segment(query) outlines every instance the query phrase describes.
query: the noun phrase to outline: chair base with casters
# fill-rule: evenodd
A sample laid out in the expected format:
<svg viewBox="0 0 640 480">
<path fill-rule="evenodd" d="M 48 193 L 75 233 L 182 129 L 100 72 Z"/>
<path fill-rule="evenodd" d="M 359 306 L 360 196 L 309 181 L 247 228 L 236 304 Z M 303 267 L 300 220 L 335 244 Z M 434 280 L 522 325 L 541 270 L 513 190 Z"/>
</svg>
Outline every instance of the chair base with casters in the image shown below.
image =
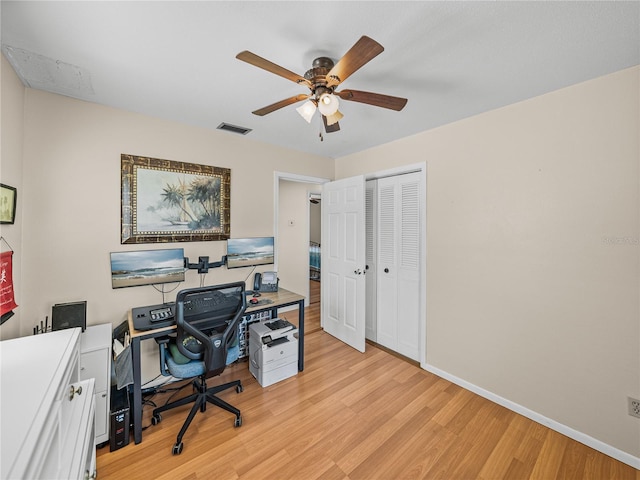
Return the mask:
<svg viewBox="0 0 640 480">
<path fill-rule="evenodd" d="M 193 387 L 196 391 L 196 393 L 165 405 L 154 409 L 152 419 L 152 424 L 156 425 L 162 421 L 161 412 L 192 403 L 193 405 L 188 416 L 178 434 L 172 452 L 175 456 L 183 451 L 183 444 L 182 439 L 198 410 L 205 413 L 208 402 L 232 413 L 235 415 L 234 426 L 239 428 L 242 424 L 242 419 L 240 410 L 221 399 L 214 394 L 235 387 L 237 393 L 241 393 L 243 389 L 240 379 L 213 387 L 207 388 L 205 375 L 192 382 Z"/>
<path fill-rule="evenodd" d="M 195 393 L 154 409 L 151 420 L 152 425 L 156 425 L 162 421 L 161 412 L 193 403 L 192 407 L 177 436 L 172 452 L 175 456 L 182 453 L 184 445 L 182 440 L 188 428 L 198 411 L 205 412 L 208 402 L 235 415 L 234 426 L 239 428 L 242 424 L 241 411 L 215 395 L 225 390 L 235 387 L 237 393 L 241 393 L 243 389 L 241 381 L 237 380 L 211 387 L 207 387 L 207 378 L 209 372 L 203 362 L 182 357 L 175 349 L 170 348 L 172 338 L 166 337 L 156 340 L 160 347 L 160 355 L 161 373 L 166 376 L 172 376 L 176 378 L 194 378 L 191 383 Z M 237 344 L 227 350 L 226 364 L 231 364 L 239 358 L 239 348 Z"/>
</svg>

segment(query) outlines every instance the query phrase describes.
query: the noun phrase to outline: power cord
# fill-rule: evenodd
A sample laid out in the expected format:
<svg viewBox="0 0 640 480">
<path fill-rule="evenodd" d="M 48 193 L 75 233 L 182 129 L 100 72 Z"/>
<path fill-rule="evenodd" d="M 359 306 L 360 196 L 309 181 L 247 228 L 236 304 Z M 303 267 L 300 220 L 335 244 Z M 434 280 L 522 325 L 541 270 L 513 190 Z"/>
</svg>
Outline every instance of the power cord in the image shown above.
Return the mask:
<svg viewBox="0 0 640 480">
<path fill-rule="evenodd" d="M 255 271 L 256 267 L 257 266 L 253 266 L 251 271 L 249 273 L 245 279 L 245 285 L 247 281 L 251 275 Z"/>
<path fill-rule="evenodd" d="M 162 287 L 163 288 L 158 288 L 156 284 L 151 285 L 156 289 L 156 290 L 162 294 L 162 304 L 166 303 L 165 300 L 165 294 L 170 293 L 176 290 L 182 282 L 177 282 L 175 286 L 170 290 L 166 291 L 164 288 L 164 283 Z"/>
</svg>

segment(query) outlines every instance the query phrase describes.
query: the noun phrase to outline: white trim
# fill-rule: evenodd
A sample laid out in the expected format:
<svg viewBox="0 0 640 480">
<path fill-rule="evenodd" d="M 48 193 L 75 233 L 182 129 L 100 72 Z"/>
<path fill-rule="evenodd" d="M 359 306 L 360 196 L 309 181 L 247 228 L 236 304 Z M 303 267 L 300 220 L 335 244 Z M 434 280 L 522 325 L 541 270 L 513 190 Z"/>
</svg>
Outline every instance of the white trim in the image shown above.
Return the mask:
<svg viewBox="0 0 640 480">
<path fill-rule="evenodd" d="M 624 463 L 636 469 L 640 470 L 640 457 L 636 457 L 583 433 L 529 409 L 457 377 L 429 364 L 425 364 L 421 367 L 432 373 L 502 406 L 583 444 Z"/>
<path fill-rule="evenodd" d="M 281 180 L 279 179 L 286 180 L 307 183 L 322 184 L 331 181 L 330 179 L 318 177 L 314 177 L 284 172 L 274 171 L 274 179 L 277 181 Z"/>
<path fill-rule="evenodd" d="M 421 171 L 426 172 L 426 162 L 422 162 L 420 163 L 410 164 L 386 170 L 379 171 L 367 174 L 365 174 L 365 180 L 372 180 L 386 177 L 391 176 L 416 172 Z"/>
</svg>

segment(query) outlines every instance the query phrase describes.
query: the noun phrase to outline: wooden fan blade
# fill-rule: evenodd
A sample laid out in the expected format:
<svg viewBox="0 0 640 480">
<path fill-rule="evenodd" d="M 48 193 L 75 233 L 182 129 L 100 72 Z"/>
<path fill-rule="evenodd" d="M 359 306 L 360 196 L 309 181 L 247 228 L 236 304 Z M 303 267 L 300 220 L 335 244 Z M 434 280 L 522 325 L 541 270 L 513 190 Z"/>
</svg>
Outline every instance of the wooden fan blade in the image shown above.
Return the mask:
<svg viewBox="0 0 640 480">
<path fill-rule="evenodd" d="M 236 58 L 250 64 L 280 76 L 296 83 L 305 85 L 310 88 L 312 87 L 310 81 L 301 76 L 274 63 L 248 51 L 244 51 L 235 56 Z"/>
<path fill-rule="evenodd" d="M 328 126 L 326 117 L 323 114 L 322 117 L 326 133 L 331 133 L 339 131 L 340 129 L 339 123 L 337 122 L 331 125 L 329 125 Z"/>
<path fill-rule="evenodd" d="M 279 109 L 297 102 L 305 100 L 311 96 L 308 94 L 300 94 L 295 96 L 285 99 L 275 103 L 252 112 L 254 114 L 259 116 L 263 116 L 269 113 L 271 113 Z"/>
<path fill-rule="evenodd" d="M 348 78 L 352 74 L 383 51 L 385 50 L 378 42 L 366 36 L 362 36 L 354 45 L 335 65 L 326 76 L 328 88 L 336 86 Z"/>
<path fill-rule="evenodd" d="M 399 111 L 403 109 L 407 102 L 407 99 L 403 98 L 380 94 L 354 90 L 343 90 L 339 92 L 334 91 L 334 94 L 344 100 L 357 102 Z"/>
</svg>

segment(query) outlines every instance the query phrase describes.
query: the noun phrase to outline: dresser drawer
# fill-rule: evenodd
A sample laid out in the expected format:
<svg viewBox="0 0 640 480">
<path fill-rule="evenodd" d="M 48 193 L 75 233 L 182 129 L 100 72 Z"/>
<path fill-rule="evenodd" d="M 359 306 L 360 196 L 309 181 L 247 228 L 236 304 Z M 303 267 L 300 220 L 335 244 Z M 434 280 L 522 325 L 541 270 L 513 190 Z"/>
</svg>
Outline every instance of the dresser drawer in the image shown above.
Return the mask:
<svg viewBox="0 0 640 480">
<path fill-rule="evenodd" d="M 94 423 L 95 408 L 94 397 L 94 379 L 89 379 L 73 385 L 76 392 L 81 388 L 81 393 L 74 394 L 73 399 L 68 398 L 63 405 L 63 410 L 68 408 L 70 423 L 61 425 L 61 458 L 58 478 L 71 479 L 84 479 L 87 468 L 88 453 L 94 450 L 94 434 L 95 430 Z"/>
<path fill-rule="evenodd" d="M 76 351 L 73 356 L 72 362 L 69 364 L 68 371 L 66 372 L 63 380 L 59 387 L 56 397 L 56 402 L 60 404 L 60 421 L 62 426 L 68 424 L 69 420 L 70 411 L 69 407 L 71 395 L 71 390 L 76 388 L 79 381 L 79 352 Z"/>
</svg>

